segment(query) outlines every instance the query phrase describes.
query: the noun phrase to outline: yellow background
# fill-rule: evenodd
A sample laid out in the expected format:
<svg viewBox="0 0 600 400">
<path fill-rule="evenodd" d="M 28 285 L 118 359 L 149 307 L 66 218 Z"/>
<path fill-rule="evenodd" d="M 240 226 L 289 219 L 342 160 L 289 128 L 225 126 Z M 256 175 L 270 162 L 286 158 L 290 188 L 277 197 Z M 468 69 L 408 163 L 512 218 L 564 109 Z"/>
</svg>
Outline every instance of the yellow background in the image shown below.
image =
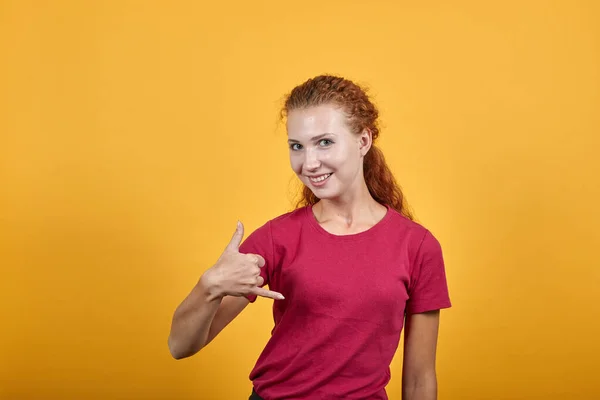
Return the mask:
<svg viewBox="0 0 600 400">
<path fill-rule="evenodd" d="M 251 306 L 206 349 L 193 358 L 175 362 L 168 353 L 167 338 L 172 312 L 206 268 L 216 260 L 241 218 L 249 232 L 268 219 L 289 210 L 294 187 L 283 127 L 276 121 L 283 94 L 308 77 L 325 72 L 340 74 L 370 86 L 383 115 L 382 147 L 419 221 L 431 229 L 443 244 L 454 308 L 443 313 L 438 352 L 439 398 L 443 400 L 532 399 L 599 399 L 598 362 L 600 355 L 600 211 L 600 27 L 599 1 L 304 1 L 206 2 L 188 1 L 4 1 L 0 3 L 0 398 L 10 399 L 246 399 L 251 388 L 247 377 L 271 330 L 270 302 L 262 300 Z M 401 351 L 392 364 L 393 378 L 387 389 L 391 400 L 400 400 Z"/>
</svg>

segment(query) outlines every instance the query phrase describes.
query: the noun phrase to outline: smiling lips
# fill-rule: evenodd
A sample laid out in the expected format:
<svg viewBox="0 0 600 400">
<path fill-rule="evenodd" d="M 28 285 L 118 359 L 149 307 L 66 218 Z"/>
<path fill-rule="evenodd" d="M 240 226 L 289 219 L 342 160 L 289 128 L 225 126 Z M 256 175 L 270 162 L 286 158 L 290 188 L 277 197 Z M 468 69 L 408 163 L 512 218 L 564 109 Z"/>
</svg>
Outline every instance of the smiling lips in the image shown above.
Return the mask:
<svg viewBox="0 0 600 400">
<path fill-rule="evenodd" d="M 330 173 L 326 174 L 317 176 L 313 176 L 309 177 L 309 179 L 314 186 L 321 186 L 325 184 L 325 183 L 332 174 L 333 173 Z"/>
</svg>

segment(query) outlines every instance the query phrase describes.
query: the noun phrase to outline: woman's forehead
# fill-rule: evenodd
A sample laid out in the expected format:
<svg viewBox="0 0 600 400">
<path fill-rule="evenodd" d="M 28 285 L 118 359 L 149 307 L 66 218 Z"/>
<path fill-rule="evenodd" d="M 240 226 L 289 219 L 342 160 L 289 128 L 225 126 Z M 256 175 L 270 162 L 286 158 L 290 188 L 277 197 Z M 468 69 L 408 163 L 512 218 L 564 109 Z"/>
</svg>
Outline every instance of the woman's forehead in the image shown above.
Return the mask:
<svg viewBox="0 0 600 400">
<path fill-rule="evenodd" d="M 287 125 L 288 136 L 295 139 L 299 138 L 304 139 L 328 133 L 336 134 L 340 134 L 348 130 L 346 124 L 346 116 L 344 112 L 337 107 L 326 105 L 295 110 L 288 112 L 286 125 Z"/>
</svg>

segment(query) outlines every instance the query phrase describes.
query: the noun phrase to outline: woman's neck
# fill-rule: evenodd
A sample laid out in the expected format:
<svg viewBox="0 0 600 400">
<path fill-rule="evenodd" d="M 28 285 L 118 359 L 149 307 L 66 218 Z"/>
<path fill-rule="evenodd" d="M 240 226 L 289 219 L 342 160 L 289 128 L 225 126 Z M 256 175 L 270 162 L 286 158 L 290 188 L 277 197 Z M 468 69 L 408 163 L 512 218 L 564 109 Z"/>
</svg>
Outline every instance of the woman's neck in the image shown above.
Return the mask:
<svg viewBox="0 0 600 400">
<path fill-rule="evenodd" d="M 374 225 L 385 216 L 387 210 L 385 206 L 378 203 L 371 195 L 365 185 L 364 190 L 359 191 L 356 195 L 335 199 L 323 199 L 313 206 L 313 213 L 320 224 L 326 224 L 335 226 L 339 228 L 352 229 L 358 227 L 367 228 Z"/>
</svg>

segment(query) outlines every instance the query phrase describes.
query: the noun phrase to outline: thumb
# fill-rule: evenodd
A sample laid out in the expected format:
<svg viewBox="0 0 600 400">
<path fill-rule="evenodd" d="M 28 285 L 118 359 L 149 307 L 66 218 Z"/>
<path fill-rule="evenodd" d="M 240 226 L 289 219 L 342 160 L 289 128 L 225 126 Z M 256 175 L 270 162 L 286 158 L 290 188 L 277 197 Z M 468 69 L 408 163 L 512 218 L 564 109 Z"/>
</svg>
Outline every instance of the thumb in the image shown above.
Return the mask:
<svg viewBox="0 0 600 400">
<path fill-rule="evenodd" d="M 243 224 L 239 221 L 238 220 L 236 230 L 233 235 L 229 243 L 226 248 L 226 251 L 234 252 L 238 252 L 239 251 L 239 247 L 242 241 L 244 234 L 244 229 Z"/>
</svg>

